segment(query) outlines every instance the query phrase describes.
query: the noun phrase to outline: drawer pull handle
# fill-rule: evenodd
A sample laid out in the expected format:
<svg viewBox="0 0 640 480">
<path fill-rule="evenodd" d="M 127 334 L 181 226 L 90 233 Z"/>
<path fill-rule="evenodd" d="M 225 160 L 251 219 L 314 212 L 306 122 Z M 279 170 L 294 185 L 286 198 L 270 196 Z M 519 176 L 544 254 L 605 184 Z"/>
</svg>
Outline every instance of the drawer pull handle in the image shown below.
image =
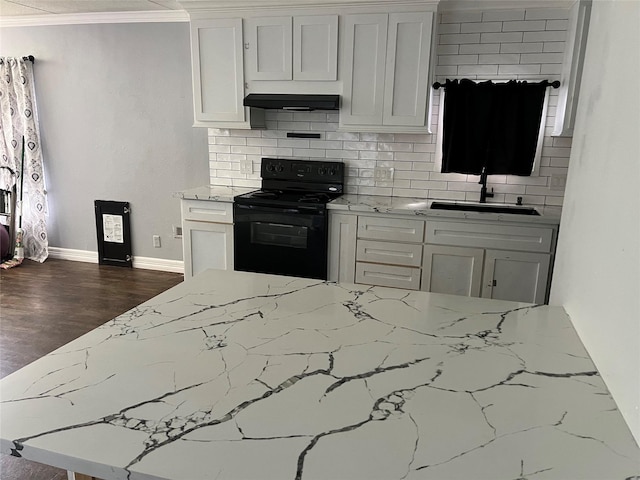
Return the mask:
<svg viewBox="0 0 640 480">
<path fill-rule="evenodd" d="M 394 274 L 389 273 L 371 272 L 365 270 L 363 273 L 364 276 L 372 276 L 376 278 L 385 278 L 393 280 L 397 280 L 398 279 L 407 281 L 411 281 L 411 277 L 410 276 Z"/>
<path fill-rule="evenodd" d="M 365 248 L 365 254 L 380 255 L 398 257 L 410 258 L 414 258 L 414 254 L 410 252 L 404 252 L 396 251 L 384 250 Z"/>
</svg>

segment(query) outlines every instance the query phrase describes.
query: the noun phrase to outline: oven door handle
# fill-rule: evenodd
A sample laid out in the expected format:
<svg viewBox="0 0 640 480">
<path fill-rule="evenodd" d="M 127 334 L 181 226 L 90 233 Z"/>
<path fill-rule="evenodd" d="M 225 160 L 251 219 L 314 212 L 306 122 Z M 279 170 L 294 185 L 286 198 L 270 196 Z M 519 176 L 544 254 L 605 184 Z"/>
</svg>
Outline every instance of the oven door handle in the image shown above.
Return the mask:
<svg viewBox="0 0 640 480">
<path fill-rule="evenodd" d="M 278 208 L 254 205 L 247 205 L 235 203 L 235 207 L 241 210 L 247 210 L 253 212 L 260 212 L 280 214 L 283 213 L 291 214 L 289 213 L 298 214 L 308 214 L 323 215 L 323 212 L 316 209 L 312 207 L 311 208 L 299 207 L 292 207 Z"/>
</svg>

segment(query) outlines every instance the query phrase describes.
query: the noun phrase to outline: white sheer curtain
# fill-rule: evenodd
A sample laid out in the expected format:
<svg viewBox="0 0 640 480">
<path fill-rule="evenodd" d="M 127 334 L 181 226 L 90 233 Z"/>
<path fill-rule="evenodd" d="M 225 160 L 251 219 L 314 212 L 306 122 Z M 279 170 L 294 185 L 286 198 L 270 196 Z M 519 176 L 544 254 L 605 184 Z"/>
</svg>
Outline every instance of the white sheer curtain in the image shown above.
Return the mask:
<svg viewBox="0 0 640 480">
<path fill-rule="evenodd" d="M 36 105 L 33 71 L 33 62 L 22 58 L 0 57 L 0 108 L 1 112 L 0 123 L 0 189 L 9 190 L 16 185 L 18 203 L 17 213 L 21 218 L 21 224 L 25 257 L 42 263 L 48 256 L 48 240 L 46 227 L 47 211 L 47 203 L 42 155 Z M 23 136 L 24 138 L 24 158 L 23 155 Z"/>
</svg>

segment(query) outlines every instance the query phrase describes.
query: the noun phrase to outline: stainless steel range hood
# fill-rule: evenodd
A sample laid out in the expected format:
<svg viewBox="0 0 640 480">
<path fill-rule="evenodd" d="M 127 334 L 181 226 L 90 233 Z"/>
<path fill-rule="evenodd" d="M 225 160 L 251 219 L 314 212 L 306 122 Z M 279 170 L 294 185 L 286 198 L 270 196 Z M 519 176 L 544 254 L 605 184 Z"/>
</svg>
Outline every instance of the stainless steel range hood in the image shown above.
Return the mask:
<svg viewBox="0 0 640 480">
<path fill-rule="evenodd" d="M 321 94 L 317 95 L 309 94 L 249 94 L 244 99 L 244 106 L 266 109 L 277 109 L 299 111 L 326 110 L 338 110 L 340 97 L 336 95 Z"/>
</svg>

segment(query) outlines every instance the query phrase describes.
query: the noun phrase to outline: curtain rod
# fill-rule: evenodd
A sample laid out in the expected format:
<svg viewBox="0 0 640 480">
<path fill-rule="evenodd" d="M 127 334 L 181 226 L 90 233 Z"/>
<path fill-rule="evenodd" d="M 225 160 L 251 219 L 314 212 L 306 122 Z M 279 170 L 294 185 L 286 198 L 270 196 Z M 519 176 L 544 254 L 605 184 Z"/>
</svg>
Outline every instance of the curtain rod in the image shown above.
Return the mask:
<svg viewBox="0 0 640 480">
<path fill-rule="evenodd" d="M 539 82 L 541 83 L 548 87 L 549 86 L 553 87 L 555 89 L 559 88 L 561 84 L 558 80 L 550 82 L 547 80 L 543 80 L 545 81 Z M 446 84 L 438 82 L 436 82 L 431 86 L 436 90 L 442 87 L 444 88 Z"/>
<path fill-rule="evenodd" d="M 35 59 L 33 55 L 27 55 L 29 56 L 24 56 L 21 58 L 25 61 L 31 61 L 32 63 L 36 60 Z"/>
</svg>

